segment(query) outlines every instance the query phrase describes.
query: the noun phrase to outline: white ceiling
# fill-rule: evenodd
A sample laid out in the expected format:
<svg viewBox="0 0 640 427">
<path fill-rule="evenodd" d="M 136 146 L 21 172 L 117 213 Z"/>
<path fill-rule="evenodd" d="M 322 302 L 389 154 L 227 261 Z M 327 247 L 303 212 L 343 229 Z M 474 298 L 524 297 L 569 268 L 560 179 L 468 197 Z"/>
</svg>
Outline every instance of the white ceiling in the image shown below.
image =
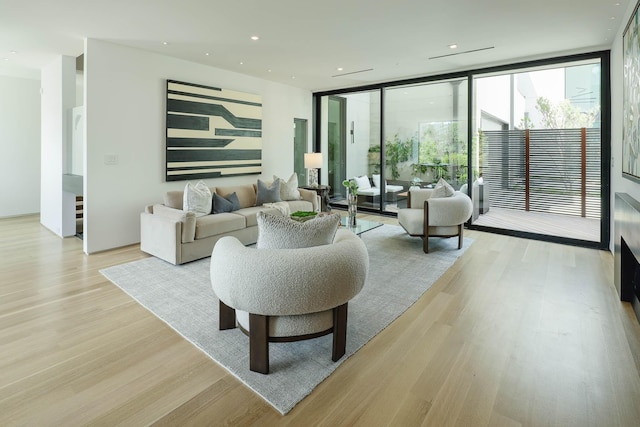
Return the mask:
<svg viewBox="0 0 640 427">
<path fill-rule="evenodd" d="M 84 37 L 101 39 L 316 91 L 339 88 L 482 67 L 571 53 L 610 49 L 616 34 L 621 27 L 630 0 L 374 0 L 229 0 L 225 1 L 205 0 L 0 0 L 0 74 L 39 78 L 39 69 L 59 55 L 79 56 L 83 51 Z M 485 48 L 484 50 L 433 59 L 429 58 Z M 373 70 L 337 77 L 332 76 L 369 69 Z M 454 50 L 447 47 L 454 42 L 459 46 Z M 252 35 L 258 35 L 261 40 L 251 41 Z"/>
</svg>

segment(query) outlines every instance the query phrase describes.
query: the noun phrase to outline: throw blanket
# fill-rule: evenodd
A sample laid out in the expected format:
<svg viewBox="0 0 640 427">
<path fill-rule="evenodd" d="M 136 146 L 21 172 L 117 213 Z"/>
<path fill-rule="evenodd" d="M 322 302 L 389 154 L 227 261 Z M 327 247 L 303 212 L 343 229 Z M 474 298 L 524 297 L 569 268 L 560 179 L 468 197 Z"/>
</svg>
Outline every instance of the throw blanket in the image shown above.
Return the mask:
<svg viewBox="0 0 640 427">
<path fill-rule="evenodd" d="M 273 203 L 264 203 L 263 206 L 265 207 L 274 208 L 278 210 L 282 213 L 283 216 L 290 216 L 291 212 L 290 211 L 289 204 L 286 202 L 275 202 Z"/>
</svg>

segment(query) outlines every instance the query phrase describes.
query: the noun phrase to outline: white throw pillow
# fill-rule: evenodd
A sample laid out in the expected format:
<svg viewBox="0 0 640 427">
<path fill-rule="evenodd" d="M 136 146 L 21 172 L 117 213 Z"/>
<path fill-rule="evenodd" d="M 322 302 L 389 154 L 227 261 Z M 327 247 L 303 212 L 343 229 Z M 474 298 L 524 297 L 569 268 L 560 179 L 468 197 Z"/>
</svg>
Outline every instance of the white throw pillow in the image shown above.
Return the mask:
<svg viewBox="0 0 640 427">
<path fill-rule="evenodd" d="M 274 215 L 262 212 L 258 212 L 257 216 L 258 230 L 258 237 L 256 245 L 256 249 L 293 249 L 310 247 L 331 244 L 334 238 L 340 222 L 340 214 L 334 214 L 328 215 L 302 222 L 296 221 L 284 216 Z"/>
<path fill-rule="evenodd" d="M 212 194 L 208 186 L 203 181 L 199 181 L 195 186 L 190 182 L 187 183 L 185 187 L 183 199 L 183 211 L 193 212 L 197 217 L 210 214 L 212 210 Z"/>
<path fill-rule="evenodd" d="M 430 198 L 439 198 L 450 197 L 454 195 L 455 191 L 453 187 L 442 178 L 440 178 L 433 191 Z"/>
<path fill-rule="evenodd" d="M 370 189 L 371 185 L 369 179 L 366 175 L 365 175 L 361 177 L 357 177 L 353 178 L 357 184 L 359 189 L 362 190 Z"/>
<path fill-rule="evenodd" d="M 298 177 L 296 173 L 293 173 L 287 181 L 274 175 L 273 177 L 274 181 L 280 180 L 280 196 L 282 201 L 299 200 L 301 197 L 300 193 L 298 189 Z"/>
</svg>

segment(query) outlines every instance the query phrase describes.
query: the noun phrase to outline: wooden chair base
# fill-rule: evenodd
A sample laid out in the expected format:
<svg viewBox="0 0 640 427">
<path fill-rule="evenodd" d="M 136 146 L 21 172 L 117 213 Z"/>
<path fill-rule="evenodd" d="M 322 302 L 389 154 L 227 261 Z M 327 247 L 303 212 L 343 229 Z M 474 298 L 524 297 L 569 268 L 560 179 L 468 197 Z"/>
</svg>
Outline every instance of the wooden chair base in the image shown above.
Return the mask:
<svg viewBox="0 0 640 427">
<path fill-rule="evenodd" d="M 293 337 L 269 337 L 269 316 L 253 314 L 249 313 L 249 336 L 250 370 L 254 372 L 265 374 L 269 374 L 269 342 L 287 342 L 314 338 L 325 335 L 333 332 L 332 359 L 334 362 L 343 357 L 346 352 L 346 344 L 347 324 L 348 302 L 333 309 L 333 327 L 328 330 L 313 334 Z M 219 330 L 232 329 L 236 327 L 236 310 L 219 301 Z"/>
<path fill-rule="evenodd" d="M 463 244 L 463 230 L 464 228 L 462 224 L 458 224 L 458 233 L 451 235 L 428 235 L 428 226 L 424 236 L 420 236 L 423 240 L 423 249 L 424 253 L 429 253 L 428 246 L 428 241 L 429 237 L 434 237 L 449 238 L 453 237 L 458 236 L 458 249 L 461 249 Z"/>
</svg>

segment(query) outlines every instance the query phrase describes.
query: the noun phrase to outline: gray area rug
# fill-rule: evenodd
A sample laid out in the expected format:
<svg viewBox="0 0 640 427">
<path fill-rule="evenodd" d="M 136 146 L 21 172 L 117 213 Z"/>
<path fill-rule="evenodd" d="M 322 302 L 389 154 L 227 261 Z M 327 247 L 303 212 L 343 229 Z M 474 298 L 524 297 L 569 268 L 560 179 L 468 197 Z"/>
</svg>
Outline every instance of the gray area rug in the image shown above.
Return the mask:
<svg viewBox="0 0 640 427">
<path fill-rule="evenodd" d="M 385 225 L 361 235 L 370 254 L 370 267 L 366 283 L 361 293 L 349 302 L 346 356 L 334 363 L 331 359 L 332 335 L 299 342 L 270 344 L 270 374 L 264 375 L 249 371 L 249 340 L 238 329 L 218 331 L 218 301 L 212 290 L 209 279 L 209 258 L 179 266 L 175 266 L 153 257 L 101 270 L 102 274 L 257 393 L 281 413 L 286 414 L 342 363 L 405 311 L 447 270 L 473 241 L 465 237 L 463 250 L 457 250 L 457 238 L 430 240 L 430 254 L 423 254 L 421 239 L 409 237 L 400 226 Z"/>
</svg>

